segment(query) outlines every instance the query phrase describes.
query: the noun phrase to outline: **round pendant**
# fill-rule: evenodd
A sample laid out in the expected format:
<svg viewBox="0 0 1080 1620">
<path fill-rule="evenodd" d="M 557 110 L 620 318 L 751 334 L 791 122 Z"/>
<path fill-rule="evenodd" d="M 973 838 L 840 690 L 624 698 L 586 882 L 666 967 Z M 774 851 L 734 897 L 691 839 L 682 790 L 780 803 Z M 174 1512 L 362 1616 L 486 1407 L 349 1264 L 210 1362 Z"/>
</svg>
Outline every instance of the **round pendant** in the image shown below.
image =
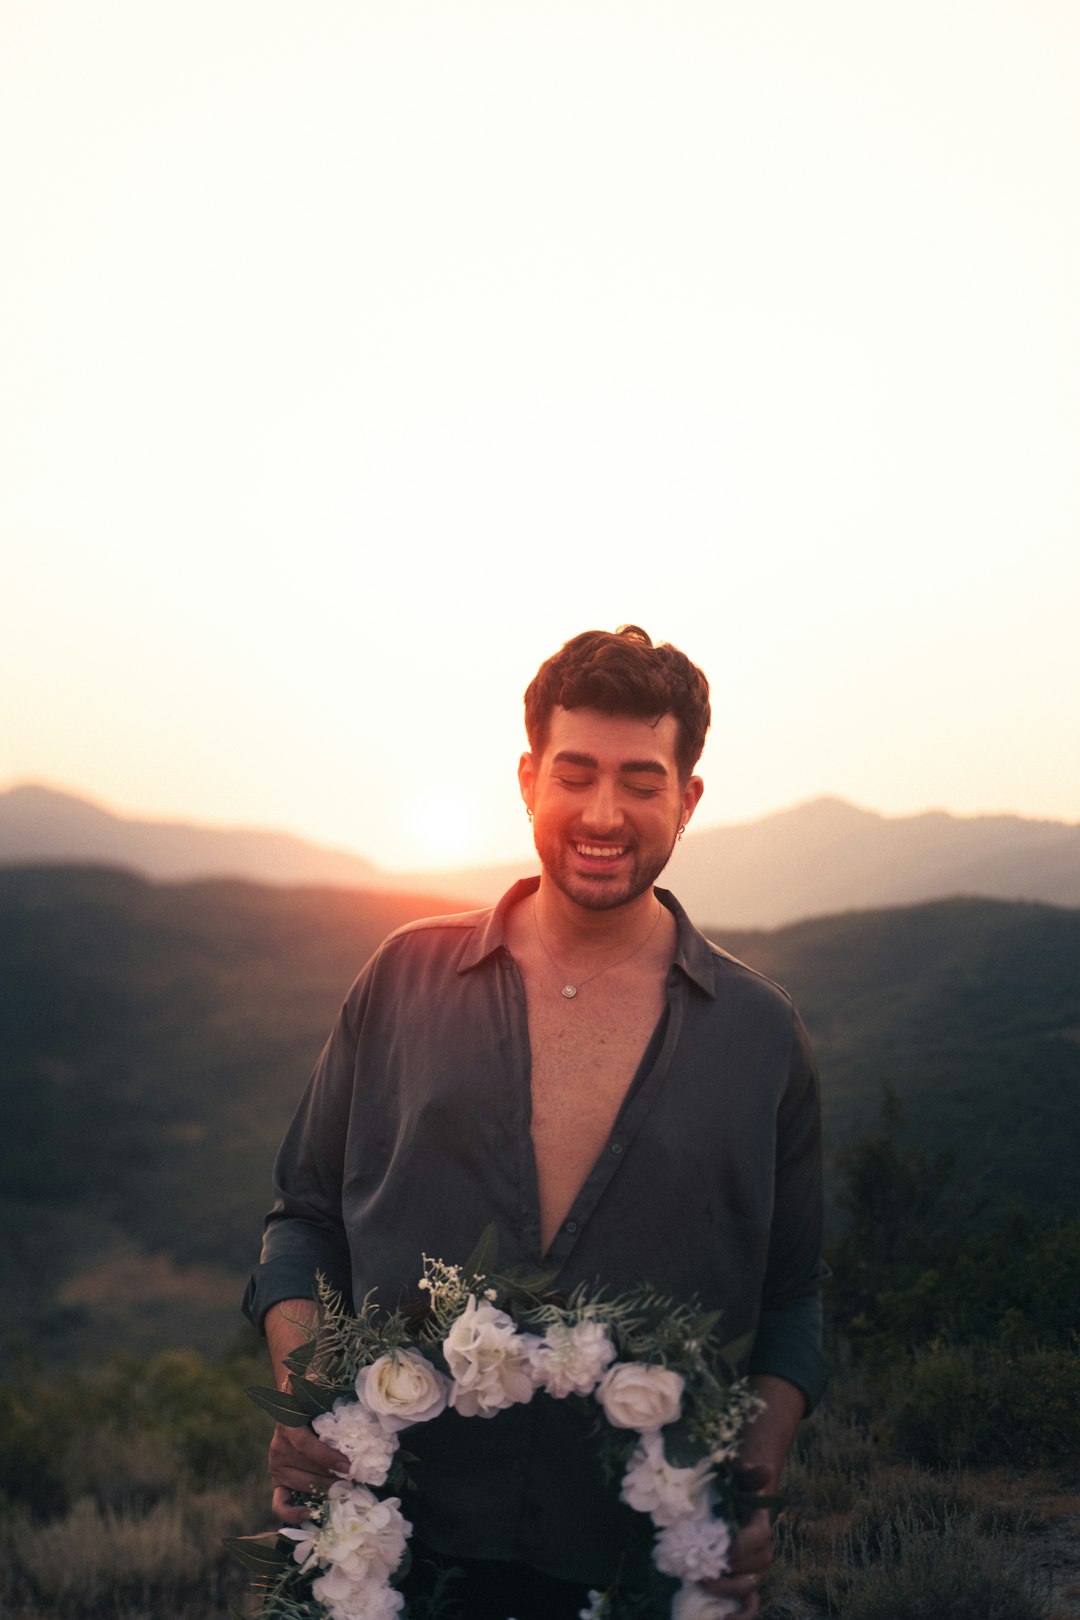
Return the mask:
<svg viewBox="0 0 1080 1620">
<path fill-rule="evenodd" d="M 577 987 L 572 984 L 568 984 L 563 987 L 561 992 L 562 996 L 568 999 L 573 999 L 577 994 Z"/>
</svg>

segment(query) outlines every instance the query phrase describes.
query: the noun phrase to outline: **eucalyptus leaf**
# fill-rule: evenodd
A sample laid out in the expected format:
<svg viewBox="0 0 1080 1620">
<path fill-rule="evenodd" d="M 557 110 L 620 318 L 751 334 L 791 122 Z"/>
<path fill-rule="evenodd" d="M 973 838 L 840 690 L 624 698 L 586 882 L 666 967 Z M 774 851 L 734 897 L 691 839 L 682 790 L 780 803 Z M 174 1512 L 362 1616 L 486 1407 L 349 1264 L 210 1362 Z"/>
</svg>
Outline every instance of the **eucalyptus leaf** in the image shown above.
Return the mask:
<svg viewBox="0 0 1080 1620">
<path fill-rule="evenodd" d="M 291 1550 L 279 1546 L 278 1533 L 275 1531 L 256 1536 L 236 1538 L 223 1538 L 223 1544 L 244 1566 L 258 1574 L 264 1575 L 285 1568 L 293 1561 Z"/>
<path fill-rule="evenodd" d="M 546 1291 L 554 1281 L 558 1274 L 558 1269 L 547 1269 L 538 1272 L 518 1274 L 502 1279 L 509 1294 L 515 1298 L 519 1295 L 536 1296 Z"/>
<path fill-rule="evenodd" d="M 294 1397 L 274 1389 L 258 1388 L 247 1388 L 245 1392 L 249 1399 L 260 1409 L 272 1417 L 276 1423 L 289 1427 L 306 1427 L 312 1414 L 302 1407 Z"/>
<path fill-rule="evenodd" d="M 466 1279 L 482 1276 L 486 1277 L 494 1272 L 498 1250 L 498 1237 L 496 1223 L 489 1223 L 483 1232 L 476 1247 L 462 1269 Z"/>
<path fill-rule="evenodd" d="M 331 1410 L 340 1393 L 336 1387 L 329 1387 L 293 1374 L 290 1379 L 293 1395 L 299 1408 L 306 1414 L 309 1419 Z"/>
<path fill-rule="evenodd" d="M 306 1371 L 315 1355 L 318 1343 L 317 1338 L 313 1337 L 301 1345 L 284 1359 L 284 1365 L 292 1371 L 299 1372 Z"/>
<path fill-rule="evenodd" d="M 719 1356 L 733 1372 L 737 1372 L 748 1354 L 754 1342 L 755 1333 L 748 1333 L 730 1342 L 719 1350 Z"/>
</svg>

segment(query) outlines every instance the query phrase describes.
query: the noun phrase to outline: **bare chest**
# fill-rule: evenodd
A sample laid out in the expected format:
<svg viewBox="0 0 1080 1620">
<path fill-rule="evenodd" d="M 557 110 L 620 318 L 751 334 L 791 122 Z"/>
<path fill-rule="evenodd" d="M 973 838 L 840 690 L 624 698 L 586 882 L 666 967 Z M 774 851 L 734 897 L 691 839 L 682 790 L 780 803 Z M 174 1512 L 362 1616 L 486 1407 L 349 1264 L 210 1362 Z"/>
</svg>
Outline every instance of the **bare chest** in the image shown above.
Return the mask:
<svg viewBox="0 0 1080 1620">
<path fill-rule="evenodd" d="M 531 1062 L 532 1137 L 539 1184 L 543 1248 L 547 1248 L 604 1146 L 664 1006 L 664 975 L 637 971 L 614 983 L 584 987 L 572 1003 L 563 999 L 551 979 L 526 975 Z"/>
</svg>

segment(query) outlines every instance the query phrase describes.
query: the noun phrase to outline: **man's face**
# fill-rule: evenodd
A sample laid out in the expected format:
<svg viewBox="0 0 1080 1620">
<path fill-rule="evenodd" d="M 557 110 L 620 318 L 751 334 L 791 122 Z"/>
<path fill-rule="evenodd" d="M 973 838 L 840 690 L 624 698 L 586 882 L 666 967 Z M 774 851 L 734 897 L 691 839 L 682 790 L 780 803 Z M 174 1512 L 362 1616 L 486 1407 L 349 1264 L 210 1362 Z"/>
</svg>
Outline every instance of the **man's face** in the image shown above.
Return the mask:
<svg viewBox="0 0 1080 1620">
<path fill-rule="evenodd" d="M 685 787 L 680 786 L 675 751 L 678 721 L 669 713 L 654 722 L 582 708 L 554 710 L 547 745 L 539 759 L 523 754 L 518 775 L 525 804 L 534 812 L 534 841 L 546 874 L 569 899 L 590 910 L 609 909 L 628 903 L 650 888 L 668 861 L 681 823 L 688 822 L 702 792 L 701 778 L 691 777 Z"/>
</svg>

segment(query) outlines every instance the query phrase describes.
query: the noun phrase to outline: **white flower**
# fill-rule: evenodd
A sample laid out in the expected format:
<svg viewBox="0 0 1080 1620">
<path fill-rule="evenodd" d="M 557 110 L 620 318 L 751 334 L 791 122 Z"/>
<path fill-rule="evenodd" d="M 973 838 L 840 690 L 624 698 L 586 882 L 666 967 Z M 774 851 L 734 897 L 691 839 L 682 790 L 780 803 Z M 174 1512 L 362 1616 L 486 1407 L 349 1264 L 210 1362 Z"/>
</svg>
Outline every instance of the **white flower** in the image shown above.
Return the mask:
<svg viewBox="0 0 1080 1620">
<path fill-rule="evenodd" d="M 623 1501 L 639 1512 L 648 1513 L 658 1528 L 669 1526 L 680 1518 L 708 1513 L 708 1483 L 714 1477 L 707 1457 L 692 1468 L 673 1467 L 666 1459 L 663 1439 L 658 1431 L 643 1434 L 623 1478 L 620 1494 Z"/>
<path fill-rule="evenodd" d="M 303 1568 L 317 1558 L 317 1550 L 320 1526 L 311 1520 L 303 1521 L 299 1528 L 279 1527 L 278 1535 L 294 1541 L 293 1557 Z"/>
<path fill-rule="evenodd" d="M 364 1486 L 340 1480 L 330 1487 L 321 1526 L 308 1521 L 289 1537 L 297 1541 L 293 1556 L 305 1569 L 314 1562 L 327 1571 L 325 1592 L 336 1600 L 346 1598 L 350 1589 L 366 1581 L 385 1582 L 401 1561 L 412 1525 L 401 1516 L 399 1498 L 380 1499 Z"/>
<path fill-rule="evenodd" d="M 398 1443 L 395 1436 L 384 1431 L 378 1418 L 357 1401 L 336 1400 L 332 1410 L 315 1417 L 312 1427 L 323 1441 L 343 1453 L 349 1461 L 348 1480 L 379 1487 L 385 1483 Z"/>
<path fill-rule="evenodd" d="M 335 1597 L 329 1588 L 329 1577 L 320 1577 L 313 1582 L 312 1591 L 314 1598 L 325 1606 L 332 1620 L 391 1620 L 403 1610 L 405 1602 L 404 1595 L 383 1582 L 364 1580 L 351 1585 L 345 1594 Z"/>
<path fill-rule="evenodd" d="M 720 1620 L 724 1617 L 740 1612 L 741 1605 L 738 1601 L 709 1594 L 696 1584 L 683 1584 L 672 1601 L 671 1620 Z"/>
<path fill-rule="evenodd" d="M 607 1592 L 596 1589 L 590 1589 L 588 1593 L 588 1606 L 579 1611 L 578 1620 L 608 1620 L 610 1613 L 610 1604 Z"/>
<path fill-rule="evenodd" d="M 531 1350 L 530 1357 L 536 1382 L 555 1398 L 563 1398 L 571 1393 L 590 1395 L 609 1364 L 615 1359 L 616 1351 L 604 1327 L 593 1320 L 583 1320 L 571 1328 L 561 1323 L 553 1324 Z"/>
<path fill-rule="evenodd" d="M 659 1532 L 655 1542 L 653 1561 L 661 1572 L 686 1580 L 695 1581 L 714 1579 L 728 1571 L 727 1556 L 731 1538 L 727 1524 L 723 1519 L 703 1516 L 681 1518 Z"/>
<path fill-rule="evenodd" d="M 359 1402 L 375 1415 L 384 1431 L 395 1432 L 418 1422 L 427 1421 L 439 1415 L 446 1407 L 450 1389 L 448 1380 L 417 1350 L 406 1350 L 381 1356 L 357 1374 L 355 1385 Z"/>
<path fill-rule="evenodd" d="M 617 1428 L 635 1429 L 643 1433 L 655 1430 L 678 1419 L 685 1380 L 677 1372 L 657 1365 L 617 1362 L 603 1376 L 595 1395 L 600 1402 L 610 1423 Z"/>
<path fill-rule="evenodd" d="M 454 1382 L 449 1403 L 464 1416 L 490 1417 L 513 1404 L 529 1401 L 535 1391 L 529 1360 L 529 1345 L 524 1336 L 517 1334 L 511 1318 L 488 1302 L 470 1295 L 465 1309 L 454 1323 L 446 1337 L 443 1348 Z"/>
</svg>

